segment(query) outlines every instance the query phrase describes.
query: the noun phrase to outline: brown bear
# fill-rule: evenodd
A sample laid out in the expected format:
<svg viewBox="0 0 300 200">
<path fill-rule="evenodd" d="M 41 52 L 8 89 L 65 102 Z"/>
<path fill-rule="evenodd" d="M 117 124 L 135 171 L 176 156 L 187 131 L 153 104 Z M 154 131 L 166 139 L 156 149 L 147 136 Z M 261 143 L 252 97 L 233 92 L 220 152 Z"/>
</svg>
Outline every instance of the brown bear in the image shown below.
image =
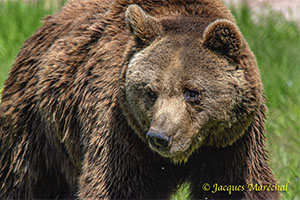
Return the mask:
<svg viewBox="0 0 300 200">
<path fill-rule="evenodd" d="M 248 188 L 249 184 L 270 187 L 277 183 L 268 165 L 263 135 L 265 114 L 263 90 L 255 58 L 238 28 L 232 15 L 220 0 L 71 0 L 60 12 L 44 19 L 44 24 L 25 44 L 18 55 L 4 87 L 0 111 L 0 199 L 77 199 L 169 199 L 181 183 L 190 183 L 190 197 L 195 199 L 279 199 L 279 192 L 270 190 L 254 191 Z"/>
</svg>

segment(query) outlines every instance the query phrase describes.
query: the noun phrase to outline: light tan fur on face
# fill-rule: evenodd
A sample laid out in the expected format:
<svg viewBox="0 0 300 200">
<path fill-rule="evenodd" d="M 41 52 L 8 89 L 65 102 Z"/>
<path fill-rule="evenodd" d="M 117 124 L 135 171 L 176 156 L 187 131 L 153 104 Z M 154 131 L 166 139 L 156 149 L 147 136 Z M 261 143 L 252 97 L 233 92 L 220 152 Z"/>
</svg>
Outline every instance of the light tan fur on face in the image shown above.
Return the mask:
<svg viewBox="0 0 300 200">
<path fill-rule="evenodd" d="M 126 97 L 131 111 L 139 127 L 137 130 L 145 142 L 145 135 L 149 129 L 165 133 L 173 138 L 170 149 L 166 152 L 162 152 L 149 145 L 152 149 L 164 157 L 168 157 L 175 162 L 186 161 L 193 151 L 204 145 L 224 147 L 232 144 L 242 135 L 253 117 L 252 113 L 256 108 L 248 108 L 243 99 L 248 89 L 247 81 L 243 70 L 238 67 L 238 60 L 243 47 L 243 39 L 238 29 L 230 20 L 215 20 L 204 28 L 201 21 L 192 23 L 200 24 L 199 30 L 189 29 L 193 32 L 186 32 L 184 25 L 188 22 L 183 18 L 183 30 L 178 23 L 177 31 L 169 30 L 161 26 L 165 31 L 157 34 L 156 39 L 133 56 L 128 66 L 126 77 Z M 186 90 L 198 91 L 199 95 L 197 103 L 186 102 L 184 95 Z M 150 89 L 158 97 L 147 108 L 147 95 Z M 142 24 L 146 14 L 141 14 L 142 18 L 132 20 L 137 24 Z M 140 27 L 132 27 L 137 29 L 136 37 L 142 38 L 139 31 Z M 154 23 L 167 23 L 153 18 Z M 142 13 L 136 6 L 134 8 Z M 131 12 L 129 7 L 127 13 Z M 166 20 L 171 23 L 171 19 Z"/>
</svg>

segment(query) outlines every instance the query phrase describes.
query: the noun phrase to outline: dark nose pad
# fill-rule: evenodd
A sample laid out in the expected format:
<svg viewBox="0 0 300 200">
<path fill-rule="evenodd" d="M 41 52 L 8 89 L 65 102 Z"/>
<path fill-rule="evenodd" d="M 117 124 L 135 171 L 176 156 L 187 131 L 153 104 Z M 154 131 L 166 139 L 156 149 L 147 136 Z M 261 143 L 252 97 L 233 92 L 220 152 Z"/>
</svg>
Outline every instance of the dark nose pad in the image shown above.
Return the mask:
<svg viewBox="0 0 300 200">
<path fill-rule="evenodd" d="M 146 137 L 150 144 L 160 150 L 165 150 L 170 146 L 172 137 L 171 136 L 167 136 L 166 134 L 150 130 L 146 135 Z"/>
</svg>

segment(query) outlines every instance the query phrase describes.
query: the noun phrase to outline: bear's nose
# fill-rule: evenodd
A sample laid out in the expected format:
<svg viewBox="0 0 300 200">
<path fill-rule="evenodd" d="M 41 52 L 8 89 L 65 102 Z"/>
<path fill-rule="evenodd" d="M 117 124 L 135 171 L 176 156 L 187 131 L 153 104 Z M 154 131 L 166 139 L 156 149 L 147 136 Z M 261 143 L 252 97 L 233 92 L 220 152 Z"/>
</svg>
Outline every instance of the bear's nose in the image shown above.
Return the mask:
<svg viewBox="0 0 300 200">
<path fill-rule="evenodd" d="M 147 140 L 148 140 L 151 145 L 159 150 L 163 150 L 161 151 L 167 150 L 171 143 L 172 136 L 168 136 L 164 133 L 156 131 L 149 130 L 149 131 L 146 135 Z"/>
</svg>

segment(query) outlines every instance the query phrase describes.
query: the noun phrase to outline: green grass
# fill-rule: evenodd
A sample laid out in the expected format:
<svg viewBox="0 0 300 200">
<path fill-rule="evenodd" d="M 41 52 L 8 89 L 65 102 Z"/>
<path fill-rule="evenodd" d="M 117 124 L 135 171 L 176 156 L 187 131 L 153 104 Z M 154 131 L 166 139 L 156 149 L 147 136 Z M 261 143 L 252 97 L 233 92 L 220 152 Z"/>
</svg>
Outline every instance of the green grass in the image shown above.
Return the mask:
<svg viewBox="0 0 300 200">
<path fill-rule="evenodd" d="M 8 75 L 11 66 L 19 50 L 24 42 L 29 36 L 33 34 L 36 29 L 41 26 L 42 18 L 54 12 L 52 9 L 44 9 L 44 5 L 43 1 L 36 1 L 39 3 L 31 4 L 24 4 L 19 1 L 12 1 L 8 0 L 7 2 L 0 1 L 0 88 L 2 88 L 5 79 Z"/>
<path fill-rule="evenodd" d="M 271 166 L 275 173 L 277 179 L 283 184 L 289 183 L 288 191 L 283 193 L 283 199 L 300 199 L 300 158 L 299 154 L 300 146 L 300 60 L 300 32 L 296 25 L 283 19 L 283 17 L 276 13 L 272 13 L 266 16 L 258 16 L 255 24 L 251 18 L 251 12 L 245 7 L 241 9 L 234 9 L 233 12 L 237 19 L 240 29 L 257 57 L 258 62 L 267 98 L 267 105 L 269 109 L 267 124 L 266 122 L 267 147 L 270 153 L 269 157 Z M 20 48 L 26 39 L 41 25 L 41 20 L 45 16 L 55 11 L 52 9 L 44 9 L 43 3 L 33 4 L 23 4 L 18 1 L 0 2 L 0 88 L 2 88 L 5 79 L 8 75 L 10 67 Z M 188 190 L 185 184 L 173 199 L 186 199 L 188 195 Z"/>
</svg>

